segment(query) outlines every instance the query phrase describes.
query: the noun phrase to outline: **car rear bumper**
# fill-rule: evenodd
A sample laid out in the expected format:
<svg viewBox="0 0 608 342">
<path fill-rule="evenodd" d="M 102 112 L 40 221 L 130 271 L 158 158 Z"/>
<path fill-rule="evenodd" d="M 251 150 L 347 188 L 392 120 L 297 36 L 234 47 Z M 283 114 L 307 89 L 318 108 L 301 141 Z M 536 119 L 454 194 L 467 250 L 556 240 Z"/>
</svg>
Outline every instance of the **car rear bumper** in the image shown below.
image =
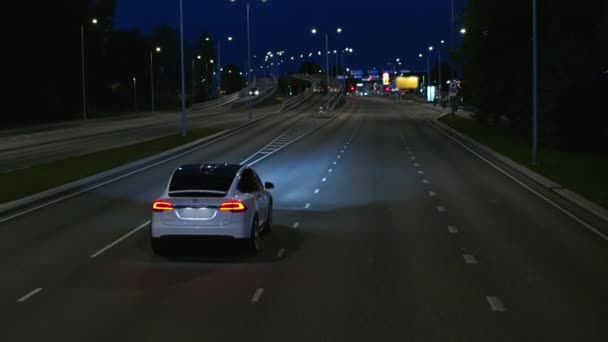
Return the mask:
<svg viewBox="0 0 608 342">
<path fill-rule="evenodd" d="M 151 226 L 151 236 L 154 238 L 158 238 L 168 236 L 198 236 L 202 237 L 206 236 L 215 237 L 230 237 L 240 239 L 250 237 L 251 226 L 242 222 L 235 222 L 225 226 L 194 226 L 196 225 L 188 226 L 172 226 L 164 224 L 161 222 L 156 222 L 152 221 Z"/>
</svg>

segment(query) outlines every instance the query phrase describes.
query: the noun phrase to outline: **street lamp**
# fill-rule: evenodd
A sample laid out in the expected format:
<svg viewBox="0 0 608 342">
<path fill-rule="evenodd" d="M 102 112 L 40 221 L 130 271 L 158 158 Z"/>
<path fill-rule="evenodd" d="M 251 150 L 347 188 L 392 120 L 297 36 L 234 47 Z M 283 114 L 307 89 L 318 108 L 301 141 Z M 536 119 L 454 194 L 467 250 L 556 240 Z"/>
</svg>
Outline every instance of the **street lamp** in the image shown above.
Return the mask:
<svg viewBox="0 0 608 342">
<path fill-rule="evenodd" d="M 326 75 L 328 100 L 327 105 L 327 110 L 329 110 L 330 98 L 330 94 L 329 87 L 330 89 L 329 68 L 329 34 L 326 30 L 325 34 L 326 50 Z M 336 31 L 337 34 L 341 34 L 343 32 L 342 28 L 338 27 Z M 319 32 L 318 31 L 315 27 L 311 31 L 312 34 L 315 35 Z"/>
<path fill-rule="evenodd" d="M 250 13 L 250 1 L 248 0 L 246 4 L 247 24 L 247 87 L 250 88 L 252 70 L 251 65 L 251 36 Z M 252 118 L 252 106 L 251 95 L 252 95 L 250 91 L 248 91 L 248 117 L 250 121 Z M 262 4 L 268 1 L 266 0 L 261 0 Z M 230 0 L 230 2 L 236 2 L 236 0 Z"/>
<path fill-rule="evenodd" d="M 221 73 L 223 69 L 222 70 L 221 61 L 221 40 L 218 40 L 218 61 L 219 77 L 218 81 L 219 91 L 218 97 L 221 97 L 222 95 L 222 78 L 221 80 L 222 73 Z M 228 42 L 232 42 L 233 40 L 232 36 L 229 36 L 227 39 Z"/>
<path fill-rule="evenodd" d="M 185 109 L 186 105 L 185 100 L 186 102 L 185 95 L 185 79 L 184 56 L 184 39 L 183 16 L 183 0 L 180 0 L 180 53 L 181 75 L 181 85 L 182 107 L 182 116 L 181 114 L 182 121 L 182 125 L 181 129 L 182 133 L 182 136 L 186 136 L 187 132 L 186 123 L 186 116 Z"/>
<path fill-rule="evenodd" d="M 134 112 L 137 112 L 137 88 L 136 77 L 134 77 L 132 78 L 134 90 Z"/>
<path fill-rule="evenodd" d="M 202 58 L 202 56 L 201 55 L 197 55 L 196 58 L 192 58 L 192 104 L 193 106 L 195 102 L 196 90 L 196 74 L 195 61 L 197 60 L 201 60 Z"/>
<path fill-rule="evenodd" d="M 153 114 L 155 110 L 154 91 L 154 69 L 153 58 L 154 52 L 159 53 L 161 52 L 161 47 L 157 46 L 156 48 L 150 51 L 150 73 L 151 83 L 150 81 L 151 87 L 151 110 Z"/>
<path fill-rule="evenodd" d="M 84 24 L 85 23 L 81 24 L 81 50 L 82 72 L 82 82 L 83 114 L 83 120 L 86 120 L 87 116 L 86 95 L 86 87 L 85 64 L 85 60 L 84 33 Z M 90 22 L 94 25 L 98 24 L 98 20 L 94 17 Z"/>
<path fill-rule="evenodd" d="M 460 33 L 464 35 L 465 33 L 466 35 L 467 30 L 466 32 L 466 28 L 461 28 L 460 31 Z"/>
</svg>

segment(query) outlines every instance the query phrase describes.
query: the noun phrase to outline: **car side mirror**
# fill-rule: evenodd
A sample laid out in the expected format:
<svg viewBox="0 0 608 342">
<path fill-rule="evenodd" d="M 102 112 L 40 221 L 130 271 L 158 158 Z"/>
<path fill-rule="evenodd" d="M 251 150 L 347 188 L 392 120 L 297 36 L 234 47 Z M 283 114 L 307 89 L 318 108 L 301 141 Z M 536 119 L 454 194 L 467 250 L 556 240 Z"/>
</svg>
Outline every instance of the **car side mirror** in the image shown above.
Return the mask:
<svg viewBox="0 0 608 342">
<path fill-rule="evenodd" d="M 265 185 L 265 189 L 269 190 L 274 188 L 274 184 L 270 182 L 265 182 L 264 187 Z"/>
</svg>

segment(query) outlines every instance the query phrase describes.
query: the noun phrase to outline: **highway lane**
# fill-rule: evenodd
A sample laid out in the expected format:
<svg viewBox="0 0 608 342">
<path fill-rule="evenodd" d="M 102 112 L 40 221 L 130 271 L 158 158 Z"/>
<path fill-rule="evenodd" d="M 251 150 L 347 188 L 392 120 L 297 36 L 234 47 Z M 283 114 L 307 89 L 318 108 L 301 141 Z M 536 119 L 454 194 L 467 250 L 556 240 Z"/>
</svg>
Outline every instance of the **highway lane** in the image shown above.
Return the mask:
<svg viewBox="0 0 608 342">
<path fill-rule="evenodd" d="M 0 172 L 5 172 L 26 167 L 37 164 L 123 146 L 152 139 L 163 136 L 180 133 L 181 127 L 181 119 L 176 113 L 171 120 L 166 114 L 136 120 L 112 122 L 109 128 L 106 123 L 100 127 L 91 127 L 91 133 L 86 136 L 74 129 L 67 134 L 56 136 L 47 135 L 45 136 L 33 137 L 34 142 L 15 140 L 11 140 L 11 144 L 16 144 L 14 149 L 0 152 Z M 236 110 L 224 113 L 188 114 L 187 128 L 212 127 L 222 129 L 233 128 L 248 121 L 247 111 L 243 110 Z M 277 112 L 279 107 L 275 105 L 258 107 L 254 109 L 254 119 L 263 117 Z M 321 101 L 314 97 L 294 110 L 311 111 L 318 107 Z"/>
<path fill-rule="evenodd" d="M 270 340 L 319 341 L 508 341 L 569 340 L 603 341 L 608 339 L 605 329 L 608 248 L 607 243 L 429 126 L 420 118 L 429 112 L 415 103 L 395 104 L 383 99 L 350 99 L 346 111 L 323 127 L 254 165 L 264 179 L 276 183 L 274 233 L 264 237 L 264 252 L 255 258 L 241 255 L 228 245 L 202 245 L 210 251 L 158 257 L 151 254 L 145 227 L 94 259 L 88 256 L 145 222 L 149 216 L 149 205 L 174 165 L 158 167 L 16 220 L 1 228 L 13 235 L 30 235 L 13 246 L 8 234 L 0 246 L 0 272 L 13 282 L 0 284 L 0 321 L 7 340 L 148 340 L 266 341 Z M 273 130 L 271 124 L 253 133 L 247 145 L 241 139 L 221 142 L 179 160 L 215 160 L 240 161 L 259 150 L 284 125 Z M 21 303 L 14 301 L 39 287 L 43 289 Z M 54 228 L 44 229 L 33 225 L 45 221 Z"/>
</svg>

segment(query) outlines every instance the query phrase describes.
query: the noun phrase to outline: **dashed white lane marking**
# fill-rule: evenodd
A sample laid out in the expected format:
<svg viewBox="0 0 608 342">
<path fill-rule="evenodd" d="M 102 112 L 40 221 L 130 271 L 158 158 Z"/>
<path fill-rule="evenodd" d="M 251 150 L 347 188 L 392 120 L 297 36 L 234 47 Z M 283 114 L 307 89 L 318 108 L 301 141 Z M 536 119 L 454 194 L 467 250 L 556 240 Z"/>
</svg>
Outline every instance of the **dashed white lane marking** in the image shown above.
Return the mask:
<svg viewBox="0 0 608 342">
<path fill-rule="evenodd" d="M 338 154 L 337 159 L 340 159 L 342 157 L 339 155 Z"/>
<path fill-rule="evenodd" d="M 334 160 L 333 165 L 336 165 L 338 163 L 335 161 Z"/>
<path fill-rule="evenodd" d="M 493 311 L 500 312 L 504 312 L 507 310 L 506 309 L 499 297 L 493 296 L 487 296 L 486 298 L 488 303 Z"/>
<path fill-rule="evenodd" d="M 326 182 L 327 178 L 324 178 L 323 177 L 322 182 Z"/>
<path fill-rule="evenodd" d="M 293 229 L 297 229 L 299 227 L 300 223 L 301 222 L 295 222 L 292 226 Z"/>
<path fill-rule="evenodd" d="M 518 179 L 502 169 L 472 149 L 467 146 L 463 143 L 441 130 L 433 127 L 438 131 L 453 141 L 458 144 L 483 161 L 491 166 L 504 175 L 534 194 L 577 222 L 600 237 L 608 242 L 608 235 L 605 234 L 599 231 L 591 225 L 580 218 L 566 209 L 562 207 L 548 198 L 530 187 L 523 182 Z"/>
<path fill-rule="evenodd" d="M 149 225 L 152 221 L 148 221 L 134 229 L 121 237 L 115 241 L 103 248 L 97 252 L 90 256 L 90 258 L 95 258 L 105 252 L 111 248 L 124 240 L 138 231 Z"/>
<path fill-rule="evenodd" d="M 425 184 L 429 184 L 431 182 L 428 180 L 424 179 L 422 182 Z"/>
<path fill-rule="evenodd" d="M 420 165 L 419 163 L 414 163 L 413 165 L 417 167 L 421 166 Z"/>
<path fill-rule="evenodd" d="M 314 192 L 314 194 L 318 194 L 320 190 L 318 189 L 317 188 Z"/>
<path fill-rule="evenodd" d="M 341 153 L 344 153 L 344 150 L 341 150 Z"/>
<path fill-rule="evenodd" d="M 254 294 L 251 299 L 252 304 L 253 303 L 258 303 L 264 291 L 264 288 L 258 288 L 254 293 Z"/>
<path fill-rule="evenodd" d="M 412 156 L 411 159 L 412 160 L 416 160 L 416 157 Z"/>
<path fill-rule="evenodd" d="M 417 174 L 421 174 L 421 175 L 425 173 L 421 170 L 416 171 L 419 173 Z"/>
<path fill-rule="evenodd" d="M 329 169 L 328 171 L 329 173 L 333 172 L 333 169 Z"/>
<path fill-rule="evenodd" d="M 408 154 L 413 154 L 413 152 L 412 151 L 408 151 Z"/>
<path fill-rule="evenodd" d="M 286 250 L 283 248 L 279 249 L 279 250 L 277 254 L 277 258 L 282 258 L 284 255 Z"/>
<path fill-rule="evenodd" d="M 428 194 L 431 198 L 432 197 L 436 196 L 436 192 L 432 191 L 429 191 Z"/>
<path fill-rule="evenodd" d="M 458 234 L 459 232 L 456 226 L 448 226 L 448 232 L 452 234 Z"/>
<path fill-rule="evenodd" d="M 438 212 L 445 212 L 446 210 L 447 209 L 443 206 L 437 206 L 436 208 Z"/>
<path fill-rule="evenodd" d="M 15 302 L 20 303 L 21 303 L 25 301 L 35 295 L 41 291 L 42 291 L 42 288 L 36 288 L 36 289 L 28 293 L 22 297 L 16 300 L 18 301 Z"/>
<path fill-rule="evenodd" d="M 306 209 L 310 208 L 311 204 L 312 203 L 307 203 L 305 206 Z"/>
<path fill-rule="evenodd" d="M 468 254 L 463 254 L 463 257 L 466 263 L 469 264 L 478 264 L 478 262 L 474 255 Z"/>
</svg>

